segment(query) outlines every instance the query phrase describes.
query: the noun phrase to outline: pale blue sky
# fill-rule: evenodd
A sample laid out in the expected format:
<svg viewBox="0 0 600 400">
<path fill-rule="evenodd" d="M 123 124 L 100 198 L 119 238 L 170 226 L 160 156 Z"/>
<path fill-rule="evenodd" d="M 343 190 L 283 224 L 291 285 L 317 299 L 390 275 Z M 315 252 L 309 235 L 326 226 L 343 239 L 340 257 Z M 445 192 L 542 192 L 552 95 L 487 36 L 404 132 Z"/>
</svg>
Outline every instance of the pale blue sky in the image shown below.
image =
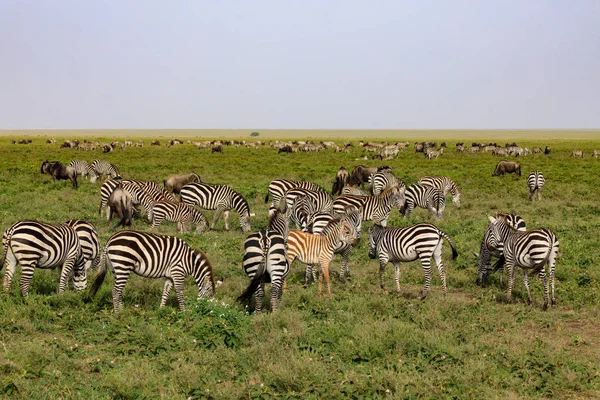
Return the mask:
<svg viewBox="0 0 600 400">
<path fill-rule="evenodd" d="M 423 129 L 600 128 L 600 0 L 401 1 L 397 0 L 359 1 L 198 1 L 0 0 L 0 129 L 205 128 L 258 128 Z"/>
</svg>

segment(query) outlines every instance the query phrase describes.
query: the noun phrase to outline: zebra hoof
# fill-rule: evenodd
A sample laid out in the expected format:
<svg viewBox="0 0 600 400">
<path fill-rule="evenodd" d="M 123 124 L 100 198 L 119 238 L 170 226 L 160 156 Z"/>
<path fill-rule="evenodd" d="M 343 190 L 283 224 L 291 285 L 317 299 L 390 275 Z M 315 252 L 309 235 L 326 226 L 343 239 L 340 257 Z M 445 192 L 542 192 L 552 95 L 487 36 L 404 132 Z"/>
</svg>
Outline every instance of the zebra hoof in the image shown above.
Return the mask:
<svg viewBox="0 0 600 400">
<path fill-rule="evenodd" d="M 556 303 L 555 299 L 552 299 L 551 301 L 551 305 L 554 306 L 556 305 Z"/>
<path fill-rule="evenodd" d="M 543 311 L 547 311 L 548 307 L 548 304 L 544 304 L 542 308 Z"/>
</svg>

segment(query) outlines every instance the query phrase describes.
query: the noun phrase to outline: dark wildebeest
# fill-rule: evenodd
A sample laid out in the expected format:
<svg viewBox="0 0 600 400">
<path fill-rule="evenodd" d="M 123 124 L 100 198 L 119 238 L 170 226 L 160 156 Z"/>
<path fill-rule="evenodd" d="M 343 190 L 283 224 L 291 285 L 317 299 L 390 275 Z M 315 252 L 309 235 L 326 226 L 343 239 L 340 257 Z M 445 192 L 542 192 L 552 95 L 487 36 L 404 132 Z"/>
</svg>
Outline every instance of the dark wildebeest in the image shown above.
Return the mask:
<svg viewBox="0 0 600 400">
<path fill-rule="evenodd" d="M 342 166 L 338 171 L 336 175 L 336 179 L 332 187 L 332 195 L 337 195 L 338 197 L 341 193 L 344 187 L 348 184 L 349 178 L 350 177 L 348 171 Z"/>
<path fill-rule="evenodd" d="M 121 187 L 121 183 L 116 187 L 111 194 L 108 201 L 107 226 L 109 225 L 114 213 L 121 219 L 115 227 L 116 228 L 120 226 L 131 226 L 133 214 L 133 207 L 131 195 Z"/>
<path fill-rule="evenodd" d="M 293 150 L 292 146 L 288 145 L 285 145 L 278 149 L 278 154 L 281 153 L 285 152 L 286 153 L 292 153 L 293 151 Z"/>
<path fill-rule="evenodd" d="M 151 142 L 151 146 L 160 146 L 160 142 L 159 140 L 155 140 Z"/>
<path fill-rule="evenodd" d="M 506 161 L 500 161 L 496 166 L 495 170 L 492 174 L 492 176 L 504 176 L 505 173 L 514 173 L 519 176 L 521 176 L 521 167 L 518 162 Z"/>
<path fill-rule="evenodd" d="M 551 152 L 551 148 L 548 146 L 546 146 L 544 152 L 545 155 L 549 155 Z"/>
<path fill-rule="evenodd" d="M 179 194 L 182 187 L 189 183 L 202 183 L 201 179 L 199 175 L 195 173 L 191 173 L 183 175 L 174 175 L 169 177 L 164 180 L 164 186 L 167 191 L 174 193 Z"/>
<path fill-rule="evenodd" d="M 221 144 L 217 144 L 219 145 L 213 145 L 211 153 L 217 152 L 219 153 L 223 153 L 223 148 Z"/>
<path fill-rule="evenodd" d="M 367 167 L 363 165 L 357 165 L 354 169 L 349 179 L 348 184 L 355 186 L 361 186 L 365 183 L 368 183 L 369 176 L 375 173 L 378 169 L 375 167 Z"/>
<path fill-rule="evenodd" d="M 51 161 L 46 160 L 42 163 L 40 171 L 42 174 L 47 173 L 52 176 L 54 181 L 59 180 L 65 180 L 69 179 L 72 183 L 74 188 L 78 188 L 77 179 L 77 174 L 76 170 L 72 167 L 66 166 L 58 161 Z"/>
</svg>

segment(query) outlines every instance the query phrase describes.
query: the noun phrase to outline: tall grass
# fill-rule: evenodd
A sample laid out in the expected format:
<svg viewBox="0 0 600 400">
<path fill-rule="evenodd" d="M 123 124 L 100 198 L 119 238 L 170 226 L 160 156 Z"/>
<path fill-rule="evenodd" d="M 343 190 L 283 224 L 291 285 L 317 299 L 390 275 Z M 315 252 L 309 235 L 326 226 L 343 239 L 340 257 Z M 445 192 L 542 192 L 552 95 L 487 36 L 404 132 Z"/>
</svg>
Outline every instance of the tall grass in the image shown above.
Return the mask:
<svg viewBox="0 0 600 400">
<path fill-rule="evenodd" d="M 279 313 L 250 316 L 234 301 L 249 282 L 241 269 L 244 238 L 232 211 L 232 232 L 225 232 L 222 219 L 211 233 L 181 235 L 191 246 L 205 251 L 214 266 L 216 278 L 224 280 L 213 301 L 195 301 L 196 285 L 190 280 L 185 287 L 189 311 L 178 314 L 174 295 L 163 310 L 158 308 L 163 282 L 131 276 L 124 290 L 124 312 L 112 314 L 112 278 L 110 274 L 94 300 L 72 290 L 57 296 L 58 272 L 36 270 L 28 300 L 21 299 L 16 277 L 10 292 L 0 294 L 0 393 L 11 398 L 385 398 L 592 398 L 600 396 L 600 377 L 598 373 L 600 276 L 598 267 L 600 215 L 598 179 L 600 161 L 588 157 L 600 141 L 522 143 L 527 147 L 551 145 L 551 156 L 534 155 L 521 158 L 524 176 L 491 177 L 497 159 L 490 154 L 455 154 L 453 141 L 438 160 L 429 160 L 409 149 L 387 164 L 408 184 L 425 175 L 448 175 L 460 186 L 462 208 L 448 203 L 442 220 L 435 223 L 456 242 L 460 257 L 451 261 L 449 246 L 443 250 L 450 292 L 443 298 L 438 277 L 434 275 L 431 293 L 423 303 L 415 298 L 423 286 L 423 272 L 418 261 L 401 265 L 401 295 L 388 294 L 379 289 L 378 262 L 368 259 L 366 235 L 349 258 L 353 279 L 345 284 L 333 279 L 333 298 L 318 298 L 316 287 L 302 288 L 305 267 L 295 261 Z M 313 181 L 330 190 L 337 169 L 361 164 L 378 165 L 383 162 L 355 160 L 363 155 L 357 147 L 349 154 L 327 152 L 280 154 L 269 148 L 253 149 L 226 147 L 222 155 L 190 146 L 129 148 L 107 154 L 64 149 L 35 140 L 31 145 L 12 145 L 9 137 L 0 138 L 0 226 L 3 230 L 22 218 L 56 222 L 79 217 L 96 223 L 103 243 L 113 232 L 98 215 L 100 185 L 82 181 L 76 191 L 67 181 L 53 182 L 38 171 L 44 158 L 68 163 L 72 159 L 106 159 L 116 164 L 124 177 L 161 182 L 168 175 L 195 171 L 208 183 L 228 184 L 246 197 L 255 216 L 253 230 L 267 226 L 267 209 L 264 200 L 268 183 L 277 177 Z M 475 256 L 490 213 L 513 212 L 525 218 L 529 227 L 549 227 L 561 240 L 557 270 L 557 306 L 541 312 L 543 298 L 541 282 L 531 278 L 534 305 L 528 305 L 522 283 L 518 278 L 513 303 L 506 305 L 497 275 L 487 288 L 475 287 Z M 527 200 L 526 174 L 538 168 L 547 179 L 542 202 Z M 388 224 L 397 227 L 427 219 L 425 210 L 418 209 L 407 222 L 394 210 Z M 587 155 L 583 160 L 568 157 L 573 147 L 583 148 Z M 176 235 L 176 224 L 164 223 L 158 231 Z M 134 229 L 149 230 L 148 224 L 141 217 L 134 221 Z M 393 269 L 389 265 L 385 276 L 387 287 L 393 287 Z M 336 256 L 332 269 L 339 271 L 340 259 Z"/>
</svg>

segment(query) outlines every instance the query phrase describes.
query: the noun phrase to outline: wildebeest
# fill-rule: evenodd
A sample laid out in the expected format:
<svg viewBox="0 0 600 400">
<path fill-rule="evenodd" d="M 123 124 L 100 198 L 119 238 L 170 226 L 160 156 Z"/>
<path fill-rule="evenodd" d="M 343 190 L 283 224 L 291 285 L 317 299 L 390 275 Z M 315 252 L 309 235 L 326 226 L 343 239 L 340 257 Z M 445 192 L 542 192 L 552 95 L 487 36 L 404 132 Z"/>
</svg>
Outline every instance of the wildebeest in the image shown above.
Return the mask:
<svg viewBox="0 0 600 400">
<path fill-rule="evenodd" d="M 216 153 L 214 152 L 223 153 L 223 148 L 221 144 L 217 144 L 219 145 L 214 145 L 211 150 L 211 153 Z"/>
<path fill-rule="evenodd" d="M 332 195 L 340 195 L 344 187 L 348 184 L 349 178 L 350 177 L 348 172 L 343 166 L 337 171 L 335 182 L 333 183 L 332 190 Z"/>
<path fill-rule="evenodd" d="M 549 155 L 551 152 L 551 148 L 548 146 L 546 146 L 544 152 L 545 155 Z"/>
<path fill-rule="evenodd" d="M 74 188 L 78 188 L 77 179 L 77 175 L 76 170 L 72 167 L 66 166 L 58 161 L 51 161 L 45 160 L 42 164 L 40 170 L 41 174 L 47 173 L 52 176 L 54 181 L 59 180 L 63 180 L 69 179 L 72 183 Z"/>
<path fill-rule="evenodd" d="M 367 167 L 363 165 L 357 165 L 354 169 L 349 179 L 348 184 L 353 185 L 360 186 L 364 184 L 364 183 L 368 183 L 369 176 L 378 171 L 377 167 Z"/>
<path fill-rule="evenodd" d="M 498 162 L 492 176 L 504 176 L 505 173 L 515 173 L 516 175 L 521 176 L 521 167 L 518 162 L 504 161 L 505 160 Z"/>
<path fill-rule="evenodd" d="M 160 141 L 158 140 L 154 140 L 151 142 L 151 146 L 160 146 Z"/>
<path fill-rule="evenodd" d="M 572 152 L 571 157 L 578 157 L 583 158 L 584 156 L 584 154 L 582 150 L 578 149 L 574 149 Z"/>
<path fill-rule="evenodd" d="M 116 228 L 120 226 L 131 226 L 131 223 L 133 215 L 133 209 L 132 198 L 130 194 L 122 188 L 120 182 L 118 187 L 116 187 L 111 194 L 108 201 L 107 224 L 109 224 L 114 214 L 116 214 L 120 219 L 119 223 L 114 227 Z"/>
<path fill-rule="evenodd" d="M 195 173 L 188 173 L 190 174 L 178 175 L 174 175 L 169 177 L 164 180 L 164 186 L 167 191 L 174 193 L 179 194 L 182 187 L 189 183 L 195 182 L 196 183 L 202 183 L 201 179 L 199 175 Z"/>
<path fill-rule="evenodd" d="M 280 153 L 292 153 L 293 151 L 293 150 L 292 146 L 288 145 L 283 145 L 285 146 L 280 147 L 278 151 L 278 155 Z"/>
</svg>

